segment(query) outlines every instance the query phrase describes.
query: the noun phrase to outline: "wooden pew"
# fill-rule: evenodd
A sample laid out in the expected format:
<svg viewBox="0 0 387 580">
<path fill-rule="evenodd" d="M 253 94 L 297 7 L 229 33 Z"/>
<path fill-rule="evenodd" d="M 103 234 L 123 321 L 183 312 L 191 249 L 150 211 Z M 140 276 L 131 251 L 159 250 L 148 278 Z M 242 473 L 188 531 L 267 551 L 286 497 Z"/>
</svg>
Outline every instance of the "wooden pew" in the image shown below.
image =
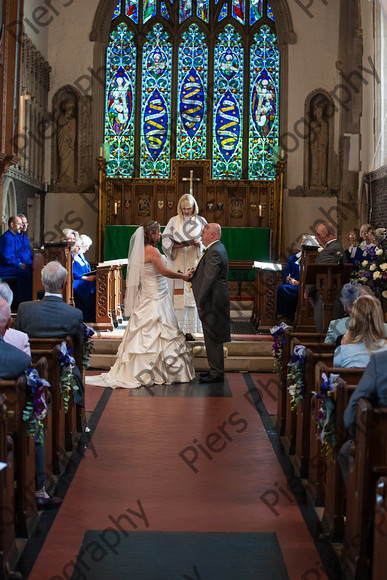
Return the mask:
<svg viewBox="0 0 387 580">
<path fill-rule="evenodd" d="M 342 557 L 346 578 L 362 579 L 371 577 L 371 565 L 372 555 L 370 547 L 372 543 L 372 524 L 377 480 L 381 476 L 387 476 L 387 408 L 375 408 L 365 399 L 360 399 L 357 411 L 355 440 L 352 446 L 349 464 L 349 471 L 347 495 L 347 504 L 344 547 Z"/>
<path fill-rule="evenodd" d="M 46 467 L 55 474 L 60 474 L 64 469 L 66 462 L 66 456 L 65 451 L 66 447 L 65 440 L 65 410 L 60 388 L 60 364 L 59 359 L 60 353 L 60 349 L 57 341 L 62 339 L 40 339 L 30 338 L 31 354 L 33 362 L 43 356 L 47 359 L 48 365 L 48 379 L 51 385 L 52 411 L 52 424 L 51 451 L 46 449 Z"/>
<path fill-rule="evenodd" d="M 332 462 L 327 463 L 322 454 L 322 445 L 318 438 L 320 431 L 317 426 L 316 420 L 320 407 L 319 399 L 312 397 L 310 413 L 310 435 L 309 466 L 307 488 L 308 494 L 315 505 L 325 505 L 322 520 L 323 529 L 327 535 L 341 535 L 343 522 L 342 515 L 342 501 L 344 492 L 341 475 L 337 462 L 337 455 L 342 444 L 347 438 L 346 432 L 343 422 L 343 414 L 352 393 L 365 370 L 361 368 L 343 368 L 329 367 L 322 361 L 315 366 L 315 382 L 314 391 L 320 394 L 320 388 L 323 381 L 322 374 L 325 373 L 328 378 L 330 374 L 339 374 L 341 381 L 336 393 L 336 439 L 338 443 L 332 455 Z"/>
<path fill-rule="evenodd" d="M 373 535 L 374 540 L 372 580 L 384 580 L 387 568 L 387 477 L 381 477 L 377 482 L 375 506 L 375 521 Z"/>
<path fill-rule="evenodd" d="M 0 506 L 1 514 L 0 537 L 0 578 L 7 578 L 10 571 L 14 569 L 16 565 L 18 554 L 15 538 L 14 513 L 14 474 L 13 443 L 12 439 L 8 434 L 8 413 L 7 400 L 5 395 L 0 392 L 0 461 L 8 465 L 0 471 Z"/>
<path fill-rule="evenodd" d="M 8 428 L 14 442 L 15 454 L 15 479 L 16 483 L 15 494 L 15 520 L 17 533 L 22 536 L 28 536 L 37 520 L 37 511 L 35 501 L 35 441 L 33 437 L 27 435 L 27 424 L 22 420 L 23 411 L 26 407 L 27 393 L 26 376 L 21 376 L 15 381 L 0 381 L 0 392 L 6 396 L 10 410 L 14 411 L 14 415 L 8 419 Z"/>
<path fill-rule="evenodd" d="M 310 434 L 311 401 L 315 387 L 315 366 L 321 361 L 327 364 L 333 363 L 333 359 L 334 345 L 322 343 L 309 343 L 306 351 L 304 371 L 304 396 L 302 402 L 297 405 L 293 414 L 292 421 L 295 417 L 295 448 L 293 461 L 297 474 L 302 478 L 307 478 L 309 468 Z M 298 337 L 292 338 L 292 344 L 291 348 L 292 352 L 297 344 L 302 344 Z M 288 394 L 289 403 L 290 408 L 290 398 Z"/>
<path fill-rule="evenodd" d="M 302 478 L 307 474 L 308 458 L 308 447 L 310 408 L 310 399 L 312 391 L 314 387 L 314 370 L 316 363 L 320 360 L 324 360 L 329 363 L 333 361 L 333 346 L 322 343 L 316 343 L 312 344 L 308 341 L 308 346 L 305 357 L 304 376 L 304 400 L 297 406 L 296 410 L 292 411 L 292 405 L 288 389 L 287 374 L 290 366 L 286 365 L 286 375 L 285 379 L 286 389 L 285 402 L 286 406 L 285 415 L 285 426 L 284 445 L 285 449 L 290 456 L 296 452 L 297 424 L 298 423 L 299 440 L 297 449 L 298 453 L 296 463 L 296 467 L 299 473 L 303 472 Z M 290 345 L 288 362 L 290 362 L 295 346 L 302 344 L 299 338 L 290 334 Z"/>
<path fill-rule="evenodd" d="M 287 397 L 287 378 L 288 364 L 290 360 L 290 351 L 291 339 L 295 337 L 299 338 L 301 344 L 316 343 L 324 342 L 325 334 L 318 333 L 292 332 L 290 329 L 285 331 L 284 336 L 284 340 L 282 356 L 282 361 L 278 386 L 277 411 L 276 425 L 275 426 L 278 433 L 282 437 L 285 433 L 286 403 Z"/>
</svg>

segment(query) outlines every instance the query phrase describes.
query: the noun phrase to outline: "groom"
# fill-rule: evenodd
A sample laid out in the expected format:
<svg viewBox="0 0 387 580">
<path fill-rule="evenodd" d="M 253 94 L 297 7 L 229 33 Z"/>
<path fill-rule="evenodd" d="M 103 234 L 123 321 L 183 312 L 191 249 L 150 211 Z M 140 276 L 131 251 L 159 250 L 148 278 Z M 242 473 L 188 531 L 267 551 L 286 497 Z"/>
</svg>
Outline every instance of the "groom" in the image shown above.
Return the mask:
<svg viewBox="0 0 387 580">
<path fill-rule="evenodd" d="M 228 287 L 228 256 L 225 246 L 220 242 L 221 234 L 221 226 L 216 223 L 209 223 L 204 228 L 202 234 L 202 242 L 206 249 L 199 261 L 191 279 L 193 291 L 198 310 L 199 317 L 202 323 L 206 348 L 207 357 L 210 368 L 209 372 L 202 375 L 200 379 L 201 383 L 209 383 L 222 382 L 224 378 L 224 362 L 223 343 L 231 340 L 230 333 L 230 303 Z"/>
</svg>

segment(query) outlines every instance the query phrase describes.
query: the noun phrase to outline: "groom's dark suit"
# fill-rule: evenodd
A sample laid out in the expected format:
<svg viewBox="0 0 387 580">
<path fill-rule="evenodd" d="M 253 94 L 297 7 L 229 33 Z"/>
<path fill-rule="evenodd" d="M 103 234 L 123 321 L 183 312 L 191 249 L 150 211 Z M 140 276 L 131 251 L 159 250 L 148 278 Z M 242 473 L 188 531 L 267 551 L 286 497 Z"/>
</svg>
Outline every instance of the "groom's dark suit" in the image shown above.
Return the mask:
<svg viewBox="0 0 387 580">
<path fill-rule="evenodd" d="M 231 340 L 230 333 L 230 303 L 228 287 L 228 258 L 226 249 L 222 243 L 218 240 L 209 247 L 199 262 L 191 280 L 193 292 L 198 309 L 199 316 L 202 323 L 205 343 L 210 370 L 210 377 L 221 377 L 224 373 L 223 343 Z"/>
</svg>

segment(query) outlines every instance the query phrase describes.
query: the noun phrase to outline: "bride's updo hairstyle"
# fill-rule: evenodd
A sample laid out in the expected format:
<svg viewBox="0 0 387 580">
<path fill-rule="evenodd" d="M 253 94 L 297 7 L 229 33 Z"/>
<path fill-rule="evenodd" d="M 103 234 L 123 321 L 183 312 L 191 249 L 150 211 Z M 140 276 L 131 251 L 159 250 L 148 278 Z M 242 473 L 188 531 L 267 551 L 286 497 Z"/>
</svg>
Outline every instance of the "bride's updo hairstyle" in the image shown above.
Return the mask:
<svg viewBox="0 0 387 580">
<path fill-rule="evenodd" d="M 153 220 L 150 220 L 143 225 L 144 231 L 144 245 L 150 244 L 151 245 L 155 245 L 152 236 L 157 230 L 160 226 L 158 222 Z"/>
</svg>

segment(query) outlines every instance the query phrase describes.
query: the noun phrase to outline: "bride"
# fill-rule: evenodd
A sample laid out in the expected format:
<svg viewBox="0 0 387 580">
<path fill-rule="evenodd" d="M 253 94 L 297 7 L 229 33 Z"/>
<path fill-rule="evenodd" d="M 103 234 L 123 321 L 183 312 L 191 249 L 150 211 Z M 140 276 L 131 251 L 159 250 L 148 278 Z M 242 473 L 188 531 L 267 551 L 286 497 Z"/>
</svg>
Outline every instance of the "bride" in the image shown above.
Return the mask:
<svg viewBox="0 0 387 580">
<path fill-rule="evenodd" d="M 126 282 L 125 313 L 130 319 L 117 353 L 117 360 L 109 372 L 98 376 L 86 377 L 86 383 L 111 387 L 135 388 L 149 385 L 191 381 L 195 376 L 190 349 L 185 340 L 184 334 L 180 331 L 172 304 L 165 277 L 188 281 L 189 275 L 170 270 L 166 267 L 163 257 L 155 246 L 160 238 L 160 225 L 156 222 L 152 222 L 138 228 L 130 241 Z"/>
</svg>

